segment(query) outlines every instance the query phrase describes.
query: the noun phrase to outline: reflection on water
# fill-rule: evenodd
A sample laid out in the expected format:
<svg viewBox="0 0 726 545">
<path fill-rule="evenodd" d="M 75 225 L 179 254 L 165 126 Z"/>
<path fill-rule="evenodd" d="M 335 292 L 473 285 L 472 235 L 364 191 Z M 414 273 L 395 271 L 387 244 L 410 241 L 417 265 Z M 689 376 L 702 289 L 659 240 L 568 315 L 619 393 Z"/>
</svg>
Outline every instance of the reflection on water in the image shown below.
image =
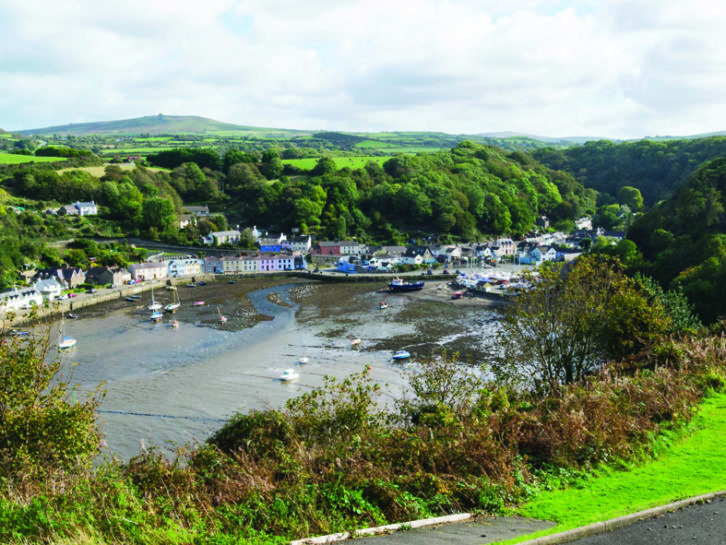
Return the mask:
<svg viewBox="0 0 726 545">
<path fill-rule="evenodd" d="M 391 359 L 392 352 L 404 347 L 420 359 L 446 348 L 450 352 L 459 352 L 461 361 L 479 362 L 493 331 L 492 312 L 480 307 L 462 307 L 409 294 L 395 296 L 380 293 L 369 285 L 324 285 L 286 284 L 257 289 L 240 281 L 234 285 L 211 284 L 197 290 L 193 296 L 206 301 L 204 306 L 184 305 L 178 313 L 160 323 L 150 323 L 145 304 L 113 304 L 84 311 L 78 320 L 65 322 L 67 331 L 78 339 L 77 347 L 61 356 L 79 395 L 92 392 L 102 382 L 107 392 L 100 406 L 100 425 L 106 436 L 107 449 L 123 459 L 139 453 L 142 444 L 169 447 L 202 441 L 234 413 L 282 407 L 287 399 L 322 384 L 326 375 L 342 378 L 371 365 L 371 378 L 382 385 L 386 401 L 399 396 L 403 381 L 400 364 Z M 291 382 L 280 382 L 279 377 L 286 368 L 295 367 L 301 355 L 307 356 L 310 363 L 297 367 L 301 378 Z M 224 325 L 217 323 L 218 307 L 230 320 Z M 351 346 L 349 334 L 361 339 L 360 346 Z M 385 295 L 389 308 L 379 311 L 379 302 Z M 168 326 L 172 318 L 180 322 L 178 329 Z"/>
</svg>

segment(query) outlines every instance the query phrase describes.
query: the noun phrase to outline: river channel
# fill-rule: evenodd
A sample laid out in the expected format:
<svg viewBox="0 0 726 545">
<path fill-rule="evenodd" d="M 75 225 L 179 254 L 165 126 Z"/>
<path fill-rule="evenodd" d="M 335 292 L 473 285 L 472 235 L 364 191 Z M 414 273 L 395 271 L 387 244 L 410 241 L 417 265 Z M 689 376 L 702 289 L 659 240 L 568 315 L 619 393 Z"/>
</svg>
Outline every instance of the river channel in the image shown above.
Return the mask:
<svg viewBox="0 0 726 545">
<path fill-rule="evenodd" d="M 137 302 L 118 301 L 81 309 L 76 320 L 65 320 L 66 333 L 78 339 L 75 347 L 61 355 L 65 373 L 71 380 L 79 399 L 102 386 L 106 393 L 99 407 L 99 425 L 105 437 L 105 452 L 126 459 L 153 445 L 168 451 L 181 446 L 196 446 L 235 413 L 283 407 L 286 400 L 321 385 L 326 374 L 340 379 L 370 366 L 372 379 L 383 386 L 382 404 L 399 397 L 406 382 L 406 372 L 423 359 L 444 350 L 459 353 L 459 360 L 477 364 L 491 348 L 497 323 L 494 310 L 485 304 L 458 303 L 427 285 L 428 294 L 388 294 L 380 284 L 262 283 L 258 280 L 239 280 L 233 284 L 218 282 L 191 289 L 177 288 L 183 307 L 175 314 L 156 324 L 149 321 L 149 293 Z M 414 357 L 403 365 L 390 358 L 395 350 L 406 348 Z M 278 380 L 287 368 L 295 368 L 301 377 L 289 383 Z M 160 286 L 155 298 L 166 304 L 172 296 Z M 229 318 L 226 324 L 217 323 L 220 312 Z M 378 308 L 382 299 L 390 305 L 384 311 Z M 308 364 L 298 364 L 300 356 L 307 356 Z M 352 345 L 351 338 L 361 338 L 360 345 Z M 170 327 L 175 318 L 180 327 Z M 442 282 L 435 289 L 447 289 Z"/>
</svg>

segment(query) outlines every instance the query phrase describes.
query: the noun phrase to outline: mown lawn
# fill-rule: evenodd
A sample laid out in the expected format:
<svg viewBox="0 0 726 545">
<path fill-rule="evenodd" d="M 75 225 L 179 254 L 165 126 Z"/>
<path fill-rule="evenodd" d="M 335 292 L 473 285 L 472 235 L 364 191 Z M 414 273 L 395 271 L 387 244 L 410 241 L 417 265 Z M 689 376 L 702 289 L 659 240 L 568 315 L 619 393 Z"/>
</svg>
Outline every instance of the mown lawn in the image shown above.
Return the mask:
<svg viewBox="0 0 726 545">
<path fill-rule="evenodd" d="M 36 162 L 51 162 L 66 161 L 66 158 L 52 157 L 41 157 L 21 155 L 0 152 L 0 164 L 16 164 Z"/>
<path fill-rule="evenodd" d="M 545 520 L 554 520 L 559 524 L 552 529 L 500 543 L 512 544 L 531 539 L 538 536 L 556 533 L 695 496 L 726 489 L 726 407 L 726 393 L 718 393 L 706 399 L 699 414 L 689 426 L 690 434 L 683 440 L 672 439 L 672 444 L 668 445 L 668 438 L 664 439 L 665 445 L 655 460 L 623 471 L 612 470 L 585 481 L 579 487 L 543 493 L 511 514 Z"/>
</svg>

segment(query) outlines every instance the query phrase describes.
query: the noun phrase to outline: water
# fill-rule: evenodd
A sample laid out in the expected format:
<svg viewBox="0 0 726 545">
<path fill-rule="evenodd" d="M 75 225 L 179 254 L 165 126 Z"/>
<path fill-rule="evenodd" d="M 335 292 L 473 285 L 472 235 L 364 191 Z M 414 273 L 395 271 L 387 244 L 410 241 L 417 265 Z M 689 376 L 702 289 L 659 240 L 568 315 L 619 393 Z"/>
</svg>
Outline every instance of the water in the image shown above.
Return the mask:
<svg viewBox="0 0 726 545">
<path fill-rule="evenodd" d="M 404 366 L 390 359 L 393 352 L 404 347 L 419 359 L 439 352 L 441 348 L 460 353 L 460 360 L 476 362 L 489 350 L 494 326 L 494 312 L 481 305 L 461 306 L 432 292 L 428 296 L 380 294 L 380 286 L 286 284 L 264 287 L 239 282 L 235 285 L 213 284 L 186 293 L 180 288 L 183 308 L 173 317 L 181 323 L 178 329 L 169 327 L 170 317 L 159 323 L 150 323 L 147 299 L 134 303 L 120 302 L 83 310 L 78 320 L 66 320 L 66 331 L 78 339 L 77 347 L 61 355 L 66 373 L 76 387 L 76 397 L 84 397 L 102 384 L 106 392 L 100 406 L 100 427 L 105 436 L 106 450 L 124 459 L 139 453 L 143 447 L 156 446 L 166 449 L 199 443 L 220 427 L 233 413 L 282 407 L 287 399 L 321 385 L 326 374 L 340 379 L 370 366 L 372 379 L 383 387 L 383 404 L 399 397 L 405 383 Z M 284 369 L 295 367 L 301 378 L 288 383 L 278 380 Z M 226 325 L 217 324 L 217 306 L 230 319 Z M 206 298 L 204 306 L 194 307 L 188 301 Z M 361 338 L 361 344 L 353 348 L 349 336 Z M 378 304 L 384 297 L 390 307 L 379 311 Z M 309 364 L 297 365 L 299 357 L 308 356 Z"/>
</svg>

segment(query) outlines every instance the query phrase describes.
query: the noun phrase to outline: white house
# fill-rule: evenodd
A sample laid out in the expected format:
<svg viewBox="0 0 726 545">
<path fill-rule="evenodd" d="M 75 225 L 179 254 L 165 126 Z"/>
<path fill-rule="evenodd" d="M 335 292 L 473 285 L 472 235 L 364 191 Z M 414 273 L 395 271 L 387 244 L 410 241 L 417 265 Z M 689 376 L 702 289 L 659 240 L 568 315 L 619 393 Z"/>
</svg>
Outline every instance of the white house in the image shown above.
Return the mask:
<svg viewBox="0 0 726 545">
<path fill-rule="evenodd" d="M 194 276 L 202 273 L 204 269 L 203 262 L 201 259 L 195 258 L 187 258 L 185 259 L 172 259 L 167 261 L 168 269 L 168 276 L 172 277 L 187 276 Z"/>
<path fill-rule="evenodd" d="M 40 280 L 35 283 L 35 287 L 45 301 L 52 301 L 60 296 L 63 288 L 59 281 L 54 277 L 53 277 Z"/>
<path fill-rule="evenodd" d="M 128 269 L 132 279 L 137 282 L 141 281 L 167 278 L 168 274 L 168 268 L 166 262 L 147 262 L 143 263 L 131 264 Z"/>
<path fill-rule="evenodd" d="M 227 243 L 232 244 L 237 244 L 240 242 L 241 232 L 237 230 L 230 230 L 228 231 L 210 232 L 206 237 L 202 237 L 202 242 L 207 245 L 215 246 Z"/>
<path fill-rule="evenodd" d="M 298 251 L 304 253 L 309 253 L 312 247 L 312 237 L 309 235 L 301 235 L 297 236 L 292 236 L 290 243 L 292 252 Z"/>
<path fill-rule="evenodd" d="M 42 305 L 43 301 L 43 298 L 40 292 L 34 287 L 15 289 L 0 293 L 0 306 L 5 310 L 17 310 L 26 307 Z"/>
</svg>

